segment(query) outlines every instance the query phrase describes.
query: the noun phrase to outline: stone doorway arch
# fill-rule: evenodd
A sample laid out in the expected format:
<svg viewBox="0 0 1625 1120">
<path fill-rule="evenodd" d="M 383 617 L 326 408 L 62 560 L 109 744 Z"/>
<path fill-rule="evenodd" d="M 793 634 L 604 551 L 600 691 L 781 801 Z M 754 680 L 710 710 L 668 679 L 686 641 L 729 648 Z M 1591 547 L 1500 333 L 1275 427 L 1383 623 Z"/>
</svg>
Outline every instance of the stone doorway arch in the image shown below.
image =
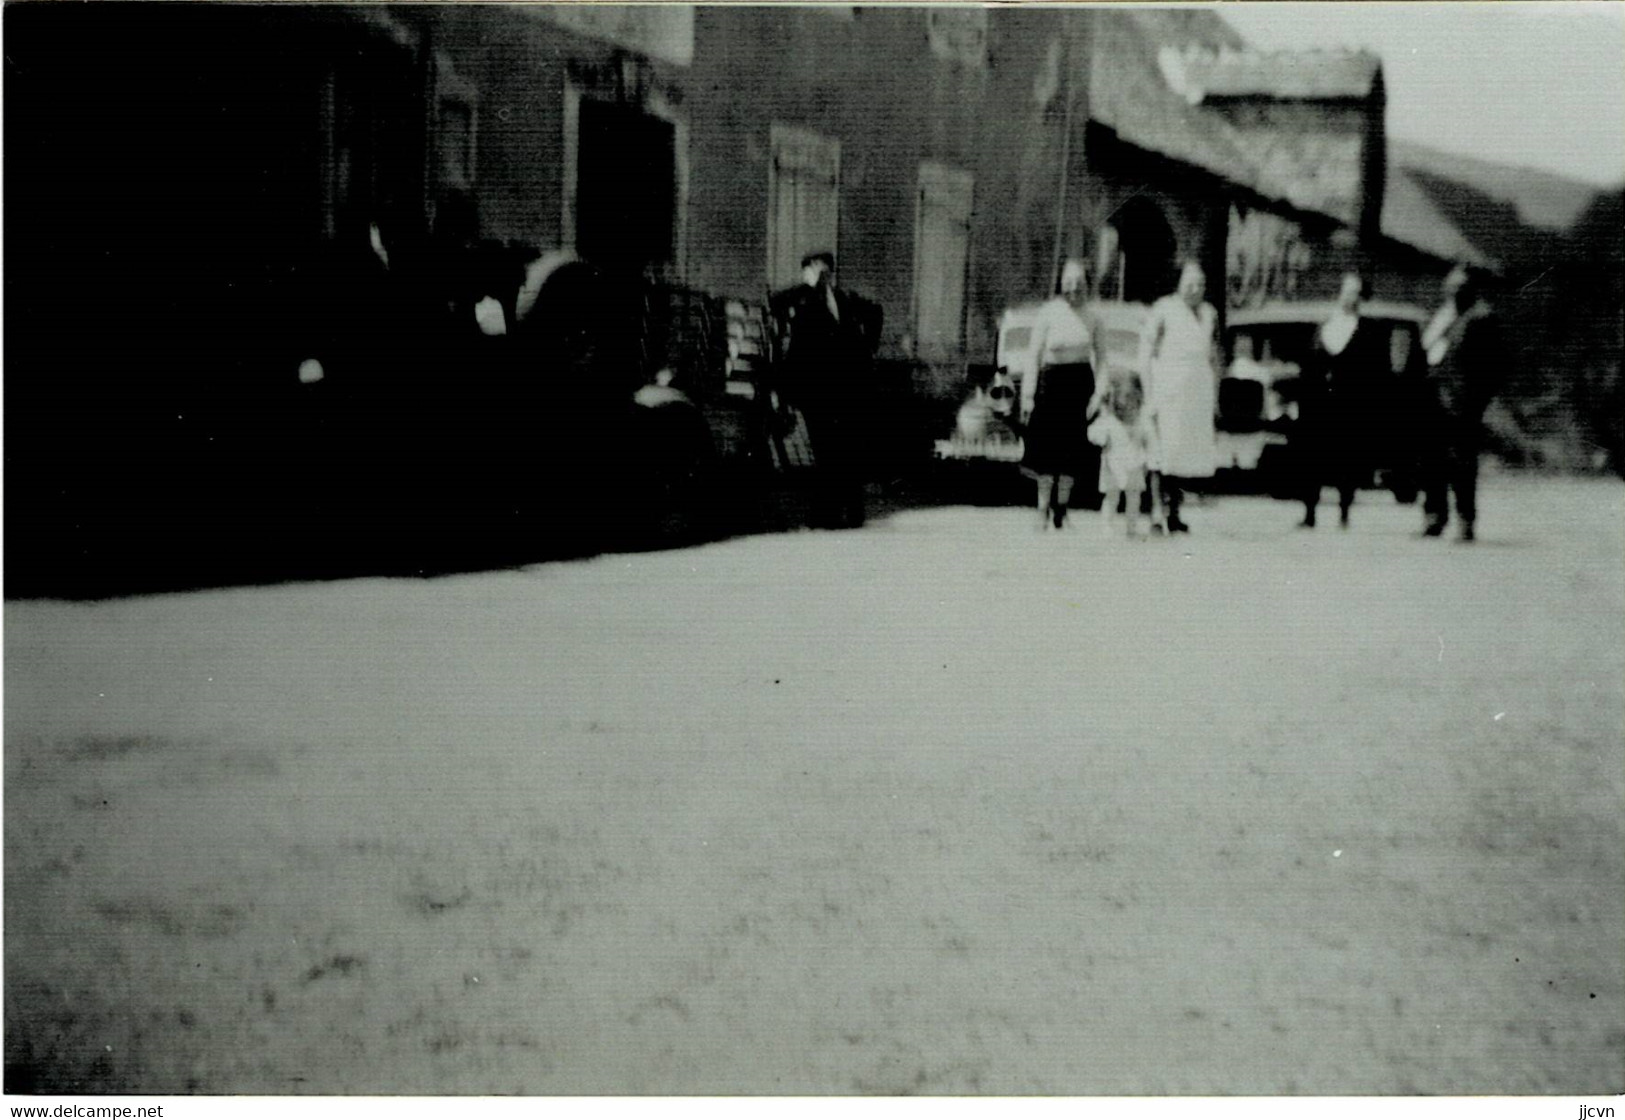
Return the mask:
<svg viewBox="0 0 1625 1120">
<path fill-rule="evenodd" d="M 1137 195 L 1128 200 L 1113 213 L 1101 231 L 1100 294 L 1105 297 L 1131 302 L 1149 303 L 1173 291 L 1179 268 L 1178 241 L 1160 205 L 1144 195 Z"/>
</svg>

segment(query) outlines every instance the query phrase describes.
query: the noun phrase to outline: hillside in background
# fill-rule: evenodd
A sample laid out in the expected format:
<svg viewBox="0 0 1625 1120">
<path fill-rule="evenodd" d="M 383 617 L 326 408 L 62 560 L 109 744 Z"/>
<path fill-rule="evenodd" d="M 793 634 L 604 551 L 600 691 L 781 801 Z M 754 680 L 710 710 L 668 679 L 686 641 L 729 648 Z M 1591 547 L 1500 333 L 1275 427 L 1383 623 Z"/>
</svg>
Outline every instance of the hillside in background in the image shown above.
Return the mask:
<svg viewBox="0 0 1625 1120">
<path fill-rule="evenodd" d="M 1447 152 L 1409 141 L 1391 139 L 1389 145 L 1389 164 L 1451 180 L 1467 185 L 1498 201 L 1512 204 L 1522 222 L 1537 228 L 1566 232 L 1572 228 L 1595 198 L 1603 192 L 1593 185 L 1546 171 L 1495 163 Z"/>
<path fill-rule="evenodd" d="M 1436 258 L 1492 262 L 1499 277 L 1494 286 L 1509 348 L 1498 400 L 1488 417 L 1494 453 L 1509 463 L 1565 470 L 1625 470 L 1625 396 L 1621 373 L 1625 220 L 1621 217 L 1625 185 L 1608 189 L 1556 173 L 1448 152 L 1415 142 L 1389 138 L 1383 232 Z M 1153 17 L 1136 8 L 1134 19 L 1153 19 L 1163 35 L 1215 49 L 1247 47 L 1246 40 L 1215 12 L 1159 12 Z"/>
<path fill-rule="evenodd" d="M 1406 141 L 1390 140 L 1387 205 L 1419 197 L 1500 270 L 1497 303 L 1504 321 L 1510 353 L 1499 400 L 1490 416 L 1496 453 L 1511 463 L 1568 470 L 1612 469 L 1625 472 L 1625 401 L 1621 373 L 1625 225 L 1621 189 L 1606 190 L 1555 173 L 1477 159 Z"/>
<path fill-rule="evenodd" d="M 1499 403 L 1490 416 L 1498 453 L 1507 460 L 1528 465 L 1566 469 L 1625 468 L 1625 402 L 1621 374 L 1622 275 L 1625 271 L 1625 225 L 1621 189 L 1607 191 L 1555 174 L 1464 157 L 1405 142 L 1390 143 L 1389 191 L 1401 177 L 1487 258 L 1497 262 L 1501 275 L 1497 299 L 1511 352 Z"/>
</svg>

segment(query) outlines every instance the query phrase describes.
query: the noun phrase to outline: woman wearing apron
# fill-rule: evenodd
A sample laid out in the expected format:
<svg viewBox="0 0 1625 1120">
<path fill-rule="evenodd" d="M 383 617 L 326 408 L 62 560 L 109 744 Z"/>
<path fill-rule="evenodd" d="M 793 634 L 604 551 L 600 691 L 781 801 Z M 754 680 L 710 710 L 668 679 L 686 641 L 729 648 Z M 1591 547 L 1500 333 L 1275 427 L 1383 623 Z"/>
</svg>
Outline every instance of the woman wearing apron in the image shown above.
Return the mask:
<svg viewBox="0 0 1625 1120">
<path fill-rule="evenodd" d="M 1151 456 L 1152 486 L 1161 485 L 1168 532 L 1187 532 L 1189 527 L 1178 517 L 1185 482 L 1214 476 L 1216 463 L 1215 415 L 1218 373 L 1215 309 L 1205 301 L 1205 272 L 1193 261 L 1182 268 L 1176 292 L 1157 301 L 1150 310 L 1142 340 L 1145 399 L 1156 437 Z"/>
<path fill-rule="evenodd" d="M 1063 268 L 1060 294 L 1042 306 L 1036 328 L 1037 376 L 1024 380 L 1021 389 L 1021 414 L 1025 425 L 1022 471 L 1036 480 L 1039 529 L 1063 527 L 1075 478 L 1094 478 L 1098 470 L 1098 451 L 1087 439 L 1088 407 L 1095 389 L 1095 332 L 1083 309 L 1088 296 L 1084 263 L 1070 259 Z"/>
</svg>

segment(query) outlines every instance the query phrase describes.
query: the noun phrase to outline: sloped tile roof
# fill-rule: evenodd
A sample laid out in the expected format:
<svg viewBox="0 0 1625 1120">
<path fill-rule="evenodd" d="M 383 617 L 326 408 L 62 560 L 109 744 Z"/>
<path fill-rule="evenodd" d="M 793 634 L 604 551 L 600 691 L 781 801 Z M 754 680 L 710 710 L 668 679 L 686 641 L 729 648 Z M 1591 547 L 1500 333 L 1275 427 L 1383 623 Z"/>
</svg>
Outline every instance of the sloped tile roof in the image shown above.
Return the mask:
<svg viewBox="0 0 1625 1120">
<path fill-rule="evenodd" d="M 1343 134 L 1289 137 L 1264 130 L 1236 129 L 1214 103 L 1229 98 L 1263 96 L 1278 100 L 1369 97 L 1378 80 L 1380 61 L 1369 53 L 1341 51 L 1255 52 L 1220 18 L 1203 10 L 1131 9 L 1097 12 L 1089 77 L 1090 115 L 1132 145 L 1196 167 L 1271 200 L 1354 224 L 1361 187 L 1358 141 Z M 1440 258 L 1498 270 L 1499 262 L 1476 246 L 1438 203 L 1435 195 L 1392 153 L 1388 161 L 1380 229 L 1384 236 Z"/>
<path fill-rule="evenodd" d="M 1156 54 L 1167 31 L 1142 18 L 1147 14 L 1133 9 L 1121 12 L 1096 11 L 1092 54 L 1088 73 L 1089 107 L 1092 118 L 1117 132 L 1120 137 L 1137 146 L 1190 164 L 1242 185 L 1252 186 L 1253 170 L 1220 118 L 1187 102 L 1167 85 L 1160 74 Z"/>
<path fill-rule="evenodd" d="M 1491 198 L 1513 204 L 1518 218 L 1529 225 L 1557 232 L 1569 232 L 1599 193 L 1596 187 L 1555 173 L 1508 165 L 1445 152 L 1412 142 L 1389 139 L 1389 162 L 1411 170 L 1456 181 L 1476 189 Z"/>
<path fill-rule="evenodd" d="M 1362 190 L 1358 139 L 1332 134 L 1306 136 L 1236 128 L 1218 110 L 1203 106 L 1206 92 L 1191 84 L 1183 63 L 1192 58 L 1240 57 L 1235 48 L 1211 37 L 1194 45 L 1181 38 L 1191 27 L 1155 19 L 1146 9 L 1123 12 L 1098 11 L 1089 78 L 1091 116 L 1131 144 L 1201 168 L 1263 196 L 1304 211 L 1322 213 L 1348 224 L 1356 220 Z"/>
<path fill-rule="evenodd" d="M 1499 272 L 1500 264 L 1476 247 L 1439 206 L 1433 194 L 1406 168 L 1391 160 L 1388 166 L 1380 228 L 1384 236 L 1444 260 L 1459 262 Z"/>
</svg>

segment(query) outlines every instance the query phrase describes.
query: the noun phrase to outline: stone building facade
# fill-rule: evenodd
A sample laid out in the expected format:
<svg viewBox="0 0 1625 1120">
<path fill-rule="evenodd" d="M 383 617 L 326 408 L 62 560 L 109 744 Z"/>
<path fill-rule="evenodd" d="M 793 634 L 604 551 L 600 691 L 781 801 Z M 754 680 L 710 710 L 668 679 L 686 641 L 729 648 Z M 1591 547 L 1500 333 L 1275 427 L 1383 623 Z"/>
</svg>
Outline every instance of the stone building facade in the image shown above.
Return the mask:
<svg viewBox="0 0 1625 1120">
<path fill-rule="evenodd" d="M 458 226 L 461 235 L 578 253 L 720 295 L 754 299 L 793 280 L 795 261 L 816 248 L 838 252 L 843 280 L 885 309 L 884 356 L 929 368 L 924 389 L 951 393 L 966 362 L 990 360 L 996 316 L 1008 304 L 1050 292 L 1063 254 L 1098 256 L 1108 290 L 1143 300 L 1167 285 L 1178 257 L 1197 257 L 1244 296 L 1257 276 L 1277 295 L 1321 290 L 1320 276 L 1376 249 L 1383 193 L 1381 72 L 1368 56 L 1301 58 L 1253 55 L 1214 13 L 1200 10 L 798 6 L 288 6 L 143 7 L 83 20 L 40 9 L 16 17 L 18 96 L 54 106 L 47 116 L 88 143 L 59 153 L 41 134 L 41 153 L 67 183 L 18 194 L 56 233 L 42 256 L 97 254 L 134 279 L 151 260 L 176 268 L 175 283 L 234 319 L 260 280 L 303 268 L 377 221 L 399 242 Z M 89 185 L 100 179 L 102 151 L 156 150 L 158 170 L 111 197 Z M 120 89 L 119 105 L 83 102 L 90 87 Z M 169 286 L 147 275 L 146 296 Z"/>
<path fill-rule="evenodd" d="M 1068 97 L 1074 86 L 1068 63 L 1083 57 L 1087 24 L 1045 10 L 715 6 L 692 9 L 681 28 L 662 8 L 624 9 L 616 26 L 583 28 L 547 10 L 471 6 L 442 9 L 433 29 L 435 70 L 478 92 L 478 137 L 472 186 L 483 235 L 603 257 L 619 250 L 675 284 L 750 300 L 795 282 L 802 255 L 825 248 L 838 254 L 842 283 L 878 302 L 884 310 L 883 358 L 920 364 L 925 391 L 956 392 L 967 357 L 990 352 L 995 317 L 1013 295 L 1041 294 L 1050 282 Z M 668 49 L 652 53 L 643 18 L 667 20 Z M 653 209 L 670 217 L 629 237 L 625 216 Z M 613 250 L 595 226 L 607 221 L 618 236 Z"/>
</svg>

